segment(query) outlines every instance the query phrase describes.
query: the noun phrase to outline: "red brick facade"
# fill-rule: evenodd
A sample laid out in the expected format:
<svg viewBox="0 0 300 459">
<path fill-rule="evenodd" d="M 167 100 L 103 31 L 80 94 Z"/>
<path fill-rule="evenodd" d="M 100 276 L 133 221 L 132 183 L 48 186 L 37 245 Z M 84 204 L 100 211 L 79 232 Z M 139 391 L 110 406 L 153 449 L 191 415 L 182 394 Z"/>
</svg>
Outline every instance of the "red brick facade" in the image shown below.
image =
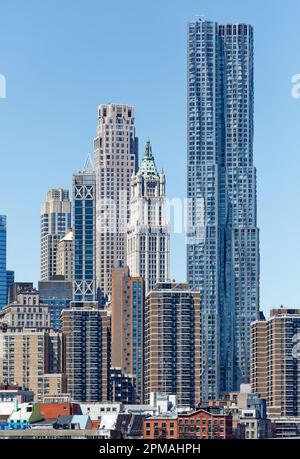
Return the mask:
<svg viewBox="0 0 300 459">
<path fill-rule="evenodd" d="M 155 418 L 148 418 L 144 419 L 144 423 L 143 436 L 144 439 L 154 439 L 158 438 L 177 439 L 178 437 L 178 420 L 176 417 L 172 418 L 163 417 L 159 418 L 153 417 Z"/>
<path fill-rule="evenodd" d="M 155 417 L 144 419 L 144 439 L 154 439 L 158 438 L 175 439 L 227 439 L 232 438 L 232 419 L 231 415 L 223 415 L 213 414 L 203 410 L 198 410 L 198 411 L 185 414 L 180 414 L 175 417 Z"/>
</svg>

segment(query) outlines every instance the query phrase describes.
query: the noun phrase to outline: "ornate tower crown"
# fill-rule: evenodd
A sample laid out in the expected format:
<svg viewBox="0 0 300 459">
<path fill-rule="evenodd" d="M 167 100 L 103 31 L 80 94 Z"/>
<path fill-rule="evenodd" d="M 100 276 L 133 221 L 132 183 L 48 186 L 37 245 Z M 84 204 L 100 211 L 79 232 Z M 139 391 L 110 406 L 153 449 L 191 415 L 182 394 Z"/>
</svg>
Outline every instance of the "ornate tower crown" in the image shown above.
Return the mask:
<svg viewBox="0 0 300 459">
<path fill-rule="evenodd" d="M 149 139 L 146 143 L 145 149 L 141 164 L 139 171 L 145 178 L 149 178 L 153 177 L 155 178 L 159 178 L 159 174 L 157 170 L 153 154 L 152 155 L 152 150 L 150 141 Z"/>
</svg>

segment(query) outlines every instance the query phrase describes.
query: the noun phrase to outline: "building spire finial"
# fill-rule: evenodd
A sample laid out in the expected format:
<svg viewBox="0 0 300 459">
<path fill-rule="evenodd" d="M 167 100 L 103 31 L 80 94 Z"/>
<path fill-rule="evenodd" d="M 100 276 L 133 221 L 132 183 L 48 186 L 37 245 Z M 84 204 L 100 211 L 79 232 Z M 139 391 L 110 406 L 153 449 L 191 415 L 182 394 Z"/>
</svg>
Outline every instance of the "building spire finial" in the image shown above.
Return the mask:
<svg viewBox="0 0 300 459">
<path fill-rule="evenodd" d="M 84 166 L 83 171 L 86 172 L 90 172 L 94 170 L 93 164 L 90 153 L 88 151 L 88 153 Z"/>
<path fill-rule="evenodd" d="M 143 157 L 143 158 L 152 159 L 153 157 L 152 153 L 152 149 L 150 139 L 148 136 L 146 143 Z"/>
<path fill-rule="evenodd" d="M 140 168 L 140 171 L 144 176 L 149 177 L 151 176 L 158 177 L 158 173 L 155 162 L 154 157 L 152 153 L 152 149 L 150 140 L 149 137 L 146 143 L 144 152 Z"/>
</svg>

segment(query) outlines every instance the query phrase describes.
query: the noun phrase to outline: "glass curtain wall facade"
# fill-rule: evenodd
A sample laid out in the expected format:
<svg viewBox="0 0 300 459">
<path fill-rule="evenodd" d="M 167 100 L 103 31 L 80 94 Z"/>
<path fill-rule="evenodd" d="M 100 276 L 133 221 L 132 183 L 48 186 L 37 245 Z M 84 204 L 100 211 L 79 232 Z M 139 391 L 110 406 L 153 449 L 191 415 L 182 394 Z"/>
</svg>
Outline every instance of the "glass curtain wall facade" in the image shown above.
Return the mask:
<svg viewBox="0 0 300 459">
<path fill-rule="evenodd" d="M 74 243 L 73 247 L 74 253 L 74 258 L 73 263 L 74 269 L 73 292 L 73 298 L 75 302 L 86 301 L 94 301 L 96 297 L 95 265 L 96 253 L 96 231 L 95 227 L 96 217 L 96 179 L 93 171 L 86 170 L 73 175 L 73 221 Z"/>
<path fill-rule="evenodd" d="M 6 304 L 8 304 L 9 291 L 10 287 L 14 284 L 15 279 L 15 275 L 14 271 L 9 270 L 7 271 L 6 272 L 7 285 L 6 294 Z"/>
<path fill-rule="evenodd" d="M 61 314 L 64 309 L 68 308 L 72 299 L 72 282 L 61 280 L 53 280 L 51 281 L 40 281 L 38 284 L 38 290 L 40 295 L 40 299 L 42 303 L 47 304 L 50 316 L 50 324 L 52 328 L 56 331 L 61 331 Z"/>
<path fill-rule="evenodd" d="M 131 278 L 131 291 L 132 317 L 130 327 L 131 325 L 132 346 L 131 350 L 132 372 L 134 376 L 135 386 L 135 395 L 137 403 L 142 403 L 143 399 L 143 334 L 144 312 L 145 291 L 144 280 L 140 278 Z"/>
<path fill-rule="evenodd" d="M 134 391 L 133 397 L 135 403 L 141 403 L 143 399 L 143 392 L 142 388 L 143 378 L 143 336 L 144 314 L 145 286 L 144 278 L 138 277 L 131 277 L 129 273 L 129 268 L 120 261 L 118 265 L 112 272 L 111 323 L 112 332 L 111 353 L 111 361 L 113 372 L 117 379 L 120 377 L 119 370 L 121 371 L 126 387 L 126 378 L 131 378 Z"/>
<path fill-rule="evenodd" d="M 187 274 L 190 287 L 201 291 L 202 317 L 202 392 L 204 400 L 216 398 L 220 391 L 238 390 L 240 383 L 249 381 L 250 355 L 250 323 L 258 318 L 259 304 L 259 232 L 256 219 L 256 170 L 253 164 L 253 30 L 250 25 L 240 24 L 219 25 L 213 22 L 201 19 L 189 24 L 188 33 L 188 173 L 187 177 L 189 202 L 187 246 Z"/>
</svg>

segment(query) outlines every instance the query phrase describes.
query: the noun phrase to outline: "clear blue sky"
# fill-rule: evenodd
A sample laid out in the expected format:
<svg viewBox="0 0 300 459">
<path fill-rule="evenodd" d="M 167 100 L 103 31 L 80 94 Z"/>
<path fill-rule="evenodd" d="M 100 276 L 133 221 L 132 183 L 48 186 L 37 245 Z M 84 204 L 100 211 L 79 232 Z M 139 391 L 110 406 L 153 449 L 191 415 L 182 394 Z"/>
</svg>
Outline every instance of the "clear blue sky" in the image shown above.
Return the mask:
<svg viewBox="0 0 300 459">
<path fill-rule="evenodd" d="M 258 171 L 258 212 L 261 231 L 261 307 L 265 310 L 278 305 L 300 306 L 299 293 L 300 267 L 300 100 L 291 98 L 291 76 L 300 72 L 300 0 L 254 0 L 245 2 L 240 0 L 85 0 L 70 1 L 11 0 L 2 3 L 0 14 L 0 73 L 5 75 L 7 82 L 7 100 L 0 100 L 0 213 L 8 215 L 8 268 L 15 269 L 17 281 L 39 280 L 39 207 L 49 187 L 70 187 L 72 171 L 82 167 L 87 151 L 91 151 L 96 130 L 98 103 L 121 102 L 136 106 L 136 123 L 141 145 L 150 136 L 158 166 L 165 169 L 169 196 L 184 196 L 186 188 L 186 23 L 202 13 L 206 18 L 223 22 L 249 22 L 255 27 L 255 161 Z M 185 280 L 185 249 L 183 236 L 172 237 L 172 276 L 178 280 Z"/>
</svg>

